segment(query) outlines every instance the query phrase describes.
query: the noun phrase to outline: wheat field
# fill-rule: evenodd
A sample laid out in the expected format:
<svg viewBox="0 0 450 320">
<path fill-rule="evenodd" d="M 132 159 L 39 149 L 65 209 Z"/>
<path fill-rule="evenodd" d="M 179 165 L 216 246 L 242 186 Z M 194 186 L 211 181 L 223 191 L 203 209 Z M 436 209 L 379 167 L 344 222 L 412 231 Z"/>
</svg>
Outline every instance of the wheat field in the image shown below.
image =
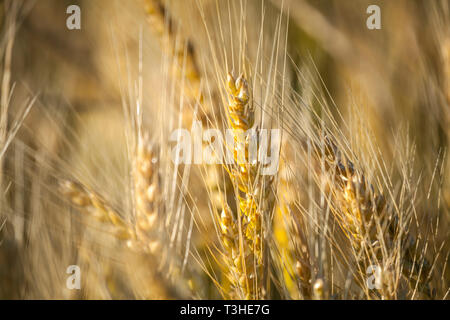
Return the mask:
<svg viewBox="0 0 450 320">
<path fill-rule="evenodd" d="M 361 0 L 355 1 L 319 0 L 5 0 L 0 2 L 0 299 L 173 299 L 418 300 L 446 300 L 450 298 L 450 2 L 446 0 Z M 371 19 L 373 4 L 381 15 L 379 27 L 369 28 Z"/>
</svg>

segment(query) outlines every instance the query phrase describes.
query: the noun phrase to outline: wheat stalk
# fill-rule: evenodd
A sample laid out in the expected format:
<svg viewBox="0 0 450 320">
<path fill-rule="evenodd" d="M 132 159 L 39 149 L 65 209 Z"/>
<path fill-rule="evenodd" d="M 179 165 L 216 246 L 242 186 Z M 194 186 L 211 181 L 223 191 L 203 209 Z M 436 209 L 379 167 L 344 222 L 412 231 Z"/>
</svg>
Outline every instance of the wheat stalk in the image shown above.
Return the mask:
<svg viewBox="0 0 450 320">
<path fill-rule="evenodd" d="M 304 223 L 304 218 L 298 210 L 296 203 L 295 190 L 292 179 L 290 179 L 289 166 L 292 162 L 288 152 L 286 156 L 280 159 L 280 168 L 279 181 L 277 189 L 278 197 L 276 207 L 276 215 L 274 218 L 274 231 L 277 242 L 277 246 L 280 251 L 281 257 L 281 266 L 283 271 L 284 281 L 291 297 L 299 297 L 299 293 L 303 299 L 309 299 L 312 297 L 311 278 L 311 270 L 309 246 L 306 237 L 306 229 Z M 282 149 L 285 151 L 290 149 L 290 145 L 282 145 Z"/>
<path fill-rule="evenodd" d="M 450 35 L 448 35 L 446 39 L 442 41 L 441 50 L 444 64 L 443 68 L 445 77 L 444 82 L 444 88 L 447 99 L 447 102 L 450 106 Z"/>
</svg>

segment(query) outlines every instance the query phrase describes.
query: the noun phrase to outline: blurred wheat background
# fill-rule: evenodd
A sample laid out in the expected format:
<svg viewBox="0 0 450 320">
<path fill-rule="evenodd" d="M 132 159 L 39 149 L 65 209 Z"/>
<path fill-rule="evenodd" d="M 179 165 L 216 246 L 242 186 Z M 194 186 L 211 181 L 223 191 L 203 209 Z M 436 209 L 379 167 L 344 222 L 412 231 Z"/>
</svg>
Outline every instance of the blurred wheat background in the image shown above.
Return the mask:
<svg viewBox="0 0 450 320">
<path fill-rule="evenodd" d="M 327 0 L 38 0 L 4 0 L 0 2 L 0 299 L 449 299 L 450 207 L 450 4 L 447 0 L 367 0 L 349 1 Z M 237 159 L 231 164 L 177 164 L 172 161 L 172 133 L 181 127 L 189 131 L 198 123 L 206 128 L 227 129 L 281 129 L 280 163 L 276 175 L 262 176 L 259 164 L 242 164 Z M 66 8 L 74 4 L 81 8 L 81 30 L 68 30 Z M 367 6 L 374 4 L 381 8 L 381 30 L 367 29 Z M 66 286 L 69 265 L 80 266 L 81 290 L 71 290 Z M 249 148 L 248 141 L 235 136 L 234 155 Z M 374 289 L 370 286 L 374 268 L 378 270 Z"/>
</svg>

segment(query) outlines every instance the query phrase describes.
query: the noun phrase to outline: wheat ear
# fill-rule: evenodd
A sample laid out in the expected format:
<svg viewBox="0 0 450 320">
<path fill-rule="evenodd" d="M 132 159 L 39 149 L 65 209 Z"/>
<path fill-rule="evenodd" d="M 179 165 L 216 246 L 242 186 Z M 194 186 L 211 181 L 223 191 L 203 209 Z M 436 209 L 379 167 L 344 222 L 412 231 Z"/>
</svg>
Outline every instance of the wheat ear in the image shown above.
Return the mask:
<svg viewBox="0 0 450 320">
<path fill-rule="evenodd" d="M 67 180 L 61 183 L 61 193 L 67 197 L 72 203 L 91 215 L 98 220 L 112 227 L 117 238 L 122 240 L 126 240 L 129 247 L 137 251 L 142 251 L 153 254 L 159 254 L 161 247 L 161 235 L 158 231 L 159 221 L 160 202 L 158 198 L 159 190 L 158 172 L 156 165 L 156 161 L 147 138 L 140 136 L 136 148 L 133 172 L 136 215 L 136 225 L 129 224 L 122 219 L 120 214 L 99 195 L 84 185 L 78 182 Z"/>
<path fill-rule="evenodd" d="M 243 136 L 243 131 L 247 131 L 253 127 L 254 121 L 254 111 L 249 102 L 249 91 L 247 82 L 242 75 L 237 79 L 228 73 L 227 86 L 229 97 L 229 102 L 227 108 L 228 122 L 234 137 L 233 156 L 235 164 L 229 171 L 231 180 L 236 184 L 235 192 L 238 199 L 238 212 L 236 216 L 239 229 L 237 234 L 242 241 L 239 245 L 239 254 L 233 263 L 244 271 L 238 281 L 246 299 L 255 299 L 263 297 L 265 293 L 263 286 L 263 243 L 262 239 L 263 231 L 262 214 L 264 210 L 269 211 L 273 204 L 264 204 L 272 179 L 263 179 L 259 173 L 257 164 L 248 163 L 249 136 Z M 222 215 L 228 211 L 224 210 Z"/>
<path fill-rule="evenodd" d="M 180 85 L 185 79 L 189 86 L 183 88 L 183 92 L 188 99 L 194 102 L 199 102 L 202 106 L 204 103 L 204 97 L 201 88 L 201 74 L 197 65 L 195 54 L 194 47 L 189 39 L 181 39 L 177 42 L 177 38 L 175 24 L 167 9 L 160 0 L 146 0 L 145 12 L 150 26 L 160 41 L 163 49 L 169 56 L 174 58 L 172 65 L 172 73 Z M 192 120 L 192 113 L 190 118 L 186 116 L 185 124 L 190 124 Z"/>
<path fill-rule="evenodd" d="M 131 240 L 135 238 L 134 232 L 131 226 L 124 221 L 116 211 L 109 206 L 105 200 L 97 194 L 89 189 L 81 183 L 68 180 L 66 180 L 61 183 L 60 189 L 62 194 L 66 196 L 72 203 L 91 215 L 97 220 L 107 224 L 113 228 L 115 236 L 119 239 L 124 240 Z"/>
<path fill-rule="evenodd" d="M 325 154 L 327 158 L 327 167 L 332 169 L 334 173 L 334 184 L 337 186 L 335 196 L 340 208 L 332 211 L 338 219 L 341 228 L 349 239 L 352 246 L 359 255 L 366 256 L 359 261 L 365 272 L 369 264 L 378 263 L 383 245 L 390 249 L 398 235 L 398 218 L 393 213 L 389 204 L 384 196 L 375 192 L 375 188 L 368 182 L 363 173 L 355 169 L 354 164 L 341 154 L 337 146 L 328 136 L 325 140 Z M 416 239 L 410 236 L 402 249 L 402 257 L 407 268 L 402 271 L 409 282 L 423 294 L 429 297 L 430 293 L 427 278 L 429 270 L 429 264 L 425 257 L 420 267 L 414 257 L 414 249 L 416 245 Z M 382 290 L 384 298 L 391 298 L 393 293 L 386 290 Z M 382 234 L 383 239 L 380 239 L 380 233 L 377 229 L 377 223 L 384 228 Z M 383 281 L 393 282 L 393 279 L 384 278 Z"/>
<path fill-rule="evenodd" d="M 220 216 L 220 226 L 222 234 L 222 240 L 226 253 L 225 257 L 228 268 L 226 276 L 236 291 L 230 295 L 234 298 L 238 298 L 242 296 L 246 299 L 254 299 L 255 295 L 256 285 L 255 281 L 256 273 L 254 261 L 255 259 L 253 252 L 249 247 L 247 241 L 243 241 L 243 248 L 240 247 L 240 243 L 239 241 L 242 236 L 239 231 L 238 223 L 231 210 L 228 205 L 224 204 L 222 212 Z M 242 292 L 238 292 L 240 288 Z"/>
<path fill-rule="evenodd" d="M 160 207 L 160 202 L 158 198 L 159 194 L 159 184 L 158 173 L 156 165 L 157 159 L 154 155 L 147 138 L 140 136 L 138 140 L 134 167 L 133 172 L 135 189 L 136 213 L 136 232 L 137 240 L 142 243 L 144 250 L 149 251 L 153 254 L 159 253 L 161 246 L 161 240 L 158 231 Z"/>
</svg>

